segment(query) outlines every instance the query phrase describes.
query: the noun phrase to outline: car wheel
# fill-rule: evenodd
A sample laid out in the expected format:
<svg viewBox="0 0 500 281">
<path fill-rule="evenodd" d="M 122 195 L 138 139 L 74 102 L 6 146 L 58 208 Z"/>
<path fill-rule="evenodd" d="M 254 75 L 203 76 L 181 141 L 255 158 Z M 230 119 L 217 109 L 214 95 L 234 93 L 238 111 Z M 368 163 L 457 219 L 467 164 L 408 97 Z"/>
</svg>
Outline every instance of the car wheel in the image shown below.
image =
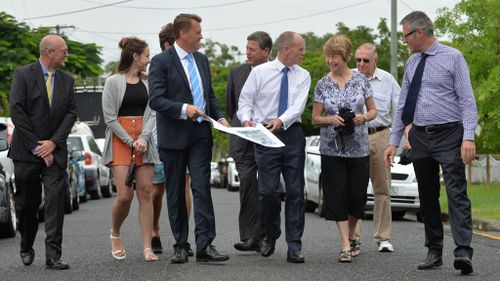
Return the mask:
<svg viewBox="0 0 500 281">
<path fill-rule="evenodd" d="M 94 191 L 89 191 L 91 201 L 92 200 L 96 200 L 100 199 L 99 190 L 92 190 Z"/>
<path fill-rule="evenodd" d="M 73 200 L 72 201 L 71 195 L 69 190 L 67 190 L 65 196 L 65 214 L 71 214 L 73 210 L 73 208 L 72 204 Z"/>
<path fill-rule="evenodd" d="M 305 205 L 305 212 L 314 212 L 316 210 L 317 206 L 315 203 L 309 200 L 308 199 L 307 192 L 304 193 Z"/>
<path fill-rule="evenodd" d="M 403 218 L 406 213 L 406 211 L 392 211 L 392 219 L 395 220 L 402 220 Z"/>
<path fill-rule="evenodd" d="M 101 186 L 101 192 L 103 197 L 106 198 L 110 198 L 111 196 L 112 184 L 112 180 L 110 176 L 108 179 L 108 184 L 104 186 Z"/>
<path fill-rule="evenodd" d="M 73 210 L 79 210 L 79 206 L 80 198 L 78 195 L 76 195 L 73 197 L 73 201 L 72 206 L 73 204 Z"/>
<path fill-rule="evenodd" d="M 7 223 L 4 227 L 0 228 L 0 237 L 3 238 L 10 238 L 16 236 L 17 220 L 14 202 L 14 197 L 12 193 L 10 192 L 10 188 L 6 186 L 6 193 L 7 203 L 6 201 L 7 207 L 6 205 L 7 211 Z"/>
</svg>

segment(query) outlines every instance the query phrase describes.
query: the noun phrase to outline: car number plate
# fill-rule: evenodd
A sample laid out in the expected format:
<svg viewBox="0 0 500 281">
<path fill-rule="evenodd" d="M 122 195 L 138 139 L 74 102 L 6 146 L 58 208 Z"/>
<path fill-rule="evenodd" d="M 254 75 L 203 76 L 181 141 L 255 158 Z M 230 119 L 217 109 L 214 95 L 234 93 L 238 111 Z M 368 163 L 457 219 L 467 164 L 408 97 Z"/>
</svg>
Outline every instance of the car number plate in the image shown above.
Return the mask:
<svg viewBox="0 0 500 281">
<path fill-rule="evenodd" d="M 390 194 L 393 195 L 399 195 L 399 188 L 396 186 L 391 186 L 390 189 Z"/>
</svg>

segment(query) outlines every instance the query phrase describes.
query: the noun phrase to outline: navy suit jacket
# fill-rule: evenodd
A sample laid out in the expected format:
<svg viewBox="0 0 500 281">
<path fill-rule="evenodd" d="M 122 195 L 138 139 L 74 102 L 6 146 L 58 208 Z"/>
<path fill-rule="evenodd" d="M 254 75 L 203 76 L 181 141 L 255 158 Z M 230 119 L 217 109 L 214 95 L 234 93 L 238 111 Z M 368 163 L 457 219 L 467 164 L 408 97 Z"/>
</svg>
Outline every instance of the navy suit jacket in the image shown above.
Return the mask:
<svg viewBox="0 0 500 281">
<path fill-rule="evenodd" d="M 38 140 L 51 140 L 56 144 L 56 148 L 53 153 L 54 161 L 61 169 L 65 169 L 67 164 L 67 147 L 66 140 L 77 117 L 77 108 L 74 96 L 74 80 L 70 75 L 63 71 L 59 70 L 55 71 L 52 103 L 51 107 L 49 104 L 43 71 L 40 62 L 39 61 L 20 67 L 15 70 L 9 98 L 11 117 L 15 127 L 8 156 L 14 160 L 29 162 L 43 162 L 43 159 L 33 154 L 31 151 L 37 144 Z"/>
<path fill-rule="evenodd" d="M 172 47 L 153 57 L 150 64 L 149 73 L 150 107 L 157 112 L 157 131 L 158 147 L 165 149 L 185 149 L 188 143 L 190 135 L 190 131 L 193 125 L 193 119 L 184 120 L 180 118 L 182 107 L 184 103 L 193 104 L 193 98 L 187 77 L 175 48 Z M 216 120 L 225 118 L 216 100 L 212 86 L 210 69 L 207 57 L 199 52 L 194 52 L 193 55 L 202 81 L 204 97 L 206 105 L 205 110 L 205 114 Z"/>
</svg>

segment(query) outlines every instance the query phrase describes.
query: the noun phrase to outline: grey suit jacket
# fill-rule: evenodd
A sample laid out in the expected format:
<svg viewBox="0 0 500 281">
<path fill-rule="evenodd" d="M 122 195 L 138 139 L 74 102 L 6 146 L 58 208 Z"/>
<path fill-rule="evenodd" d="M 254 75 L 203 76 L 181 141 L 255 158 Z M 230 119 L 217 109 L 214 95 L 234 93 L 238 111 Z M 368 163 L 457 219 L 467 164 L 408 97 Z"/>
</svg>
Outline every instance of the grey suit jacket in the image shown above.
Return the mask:
<svg viewBox="0 0 500 281">
<path fill-rule="evenodd" d="M 43 71 L 40 62 L 36 62 L 16 68 L 10 91 L 9 104 L 12 121 L 15 127 L 8 156 L 13 160 L 42 163 L 43 159 L 35 155 L 30 151 L 37 146 L 39 140 L 51 140 L 57 145 L 53 153 L 54 161 L 61 170 L 66 168 L 67 162 L 67 147 L 66 140 L 77 117 L 77 108 L 74 96 L 74 79 L 67 73 L 61 70 L 55 71 L 52 105 L 49 104 Z"/>
<path fill-rule="evenodd" d="M 188 80 L 178 55 L 174 47 L 172 47 L 153 57 L 150 66 L 149 71 L 150 107 L 157 112 L 157 133 L 158 147 L 165 149 L 183 149 L 187 147 L 190 137 L 193 124 L 193 120 L 188 119 L 186 120 L 180 119 L 181 110 L 184 103 L 193 104 L 193 98 Z M 210 69 L 207 57 L 199 52 L 194 52 L 193 55 L 202 81 L 204 97 L 206 105 L 205 109 L 205 113 L 216 121 L 224 117 L 216 100 L 212 86 Z"/>
<path fill-rule="evenodd" d="M 241 121 L 237 118 L 236 113 L 238 109 L 238 100 L 242 89 L 251 71 L 251 65 L 247 64 L 243 64 L 231 69 L 227 83 L 226 98 L 226 109 L 227 113 L 232 119 L 231 127 L 242 127 Z M 254 153 L 253 147 L 253 143 L 239 137 L 230 134 L 230 149 L 229 153 L 232 158 L 253 157 Z"/>
</svg>

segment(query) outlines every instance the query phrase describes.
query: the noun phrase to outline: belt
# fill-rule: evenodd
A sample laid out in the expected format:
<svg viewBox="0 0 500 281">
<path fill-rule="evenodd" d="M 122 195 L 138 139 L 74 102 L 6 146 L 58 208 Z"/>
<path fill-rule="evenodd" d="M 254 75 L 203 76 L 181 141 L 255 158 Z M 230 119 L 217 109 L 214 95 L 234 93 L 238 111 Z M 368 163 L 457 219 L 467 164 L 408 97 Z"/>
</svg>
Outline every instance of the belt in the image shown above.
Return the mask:
<svg viewBox="0 0 500 281">
<path fill-rule="evenodd" d="M 294 123 L 290 125 L 287 129 L 294 127 L 300 126 L 301 124 L 301 122 L 294 122 Z M 262 125 L 265 127 L 267 127 L 268 124 L 263 123 Z M 279 129 L 284 129 L 283 127 Z"/>
<path fill-rule="evenodd" d="M 420 126 L 413 125 L 413 129 L 414 128 L 421 131 L 425 131 L 426 134 L 432 134 L 448 129 L 454 128 L 458 126 L 462 122 L 449 122 L 451 123 L 438 124 L 434 125 Z"/>
<path fill-rule="evenodd" d="M 380 131 L 384 130 L 389 127 L 385 126 L 379 126 L 381 127 L 370 128 L 369 126 L 368 130 L 368 134 L 373 134 Z"/>
</svg>

